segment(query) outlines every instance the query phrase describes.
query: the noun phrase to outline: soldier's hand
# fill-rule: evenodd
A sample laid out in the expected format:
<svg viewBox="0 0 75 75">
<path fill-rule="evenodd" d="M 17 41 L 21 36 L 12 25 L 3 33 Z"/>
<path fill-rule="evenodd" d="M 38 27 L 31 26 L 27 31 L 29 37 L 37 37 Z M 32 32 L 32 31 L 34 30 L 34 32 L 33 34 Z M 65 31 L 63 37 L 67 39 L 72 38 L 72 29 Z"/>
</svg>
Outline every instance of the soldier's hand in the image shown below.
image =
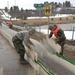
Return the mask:
<svg viewBox="0 0 75 75">
<path fill-rule="evenodd" d="M 56 45 L 58 42 L 59 41 L 55 41 Z"/>
<path fill-rule="evenodd" d="M 32 47 L 31 46 L 27 47 L 31 50 L 32 50 Z"/>
<path fill-rule="evenodd" d="M 31 46 L 36 46 L 34 44 Z"/>
<path fill-rule="evenodd" d="M 48 38 L 50 39 L 51 38 L 49 34 Z"/>
<path fill-rule="evenodd" d="M 32 46 L 36 46 L 32 43 L 31 44 Z"/>
</svg>

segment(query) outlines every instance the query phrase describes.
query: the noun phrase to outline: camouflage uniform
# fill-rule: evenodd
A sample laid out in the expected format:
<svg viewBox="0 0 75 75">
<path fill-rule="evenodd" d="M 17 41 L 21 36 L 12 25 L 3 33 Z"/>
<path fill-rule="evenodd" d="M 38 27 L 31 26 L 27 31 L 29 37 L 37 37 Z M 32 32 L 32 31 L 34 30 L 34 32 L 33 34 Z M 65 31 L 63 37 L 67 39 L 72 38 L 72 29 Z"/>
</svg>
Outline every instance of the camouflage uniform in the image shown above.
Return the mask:
<svg viewBox="0 0 75 75">
<path fill-rule="evenodd" d="M 17 52 L 19 53 L 21 59 L 22 57 L 24 60 L 25 49 L 22 43 L 23 42 L 16 37 L 18 36 L 14 36 L 12 39 L 13 44 Z"/>
<path fill-rule="evenodd" d="M 58 34 L 60 36 L 57 40 L 56 38 L 56 43 L 57 43 L 61 46 L 61 50 L 60 54 L 63 55 L 64 47 L 66 39 L 64 32 L 61 30 L 60 31 L 59 29 Z"/>
<path fill-rule="evenodd" d="M 57 34 L 58 34 L 59 37 L 58 39 L 55 39 L 55 42 L 58 43 L 61 46 L 61 52 L 60 53 L 61 55 L 63 55 L 64 45 L 65 45 L 66 36 L 65 36 L 64 31 L 62 29 L 58 30 Z M 53 34 L 51 31 L 49 35 L 49 38 L 51 38 Z M 51 26 L 54 27 L 54 26 Z M 55 28 L 56 28 L 56 27 Z M 53 29 L 53 28 L 52 28 Z"/>
<path fill-rule="evenodd" d="M 19 54 L 20 55 L 20 59 L 23 59 L 24 61 L 24 57 L 25 51 L 26 51 L 24 46 L 23 43 L 23 41 L 25 45 L 29 48 L 30 44 L 32 44 L 32 43 L 29 39 L 29 32 L 27 31 L 22 31 L 18 32 L 14 37 L 13 35 L 12 41 L 14 46 L 16 50 Z"/>
</svg>

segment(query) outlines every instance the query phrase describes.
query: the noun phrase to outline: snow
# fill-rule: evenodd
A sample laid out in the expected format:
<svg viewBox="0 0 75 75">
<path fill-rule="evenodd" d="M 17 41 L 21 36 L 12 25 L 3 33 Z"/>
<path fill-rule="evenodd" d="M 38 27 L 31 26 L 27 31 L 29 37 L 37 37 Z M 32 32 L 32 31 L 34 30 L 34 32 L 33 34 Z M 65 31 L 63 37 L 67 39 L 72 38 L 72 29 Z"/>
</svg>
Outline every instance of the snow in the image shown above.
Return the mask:
<svg viewBox="0 0 75 75">
<path fill-rule="evenodd" d="M 56 18 L 63 17 L 74 16 L 71 14 L 57 14 L 54 16 L 49 16 L 50 19 L 51 18 Z M 48 18 L 48 17 L 29 17 L 26 19 L 35 19 L 44 18 Z"/>
<path fill-rule="evenodd" d="M 2 18 L 3 19 L 10 20 L 11 17 L 13 17 L 7 13 L 3 10 L 0 10 L 0 11 Z M 11 19 L 12 20 L 21 20 L 19 19 L 18 19 L 15 17 Z"/>
<path fill-rule="evenodd" d="M 70 40 L 73 38 L 74 41 L 75 39 L 75 30 L 74 32 L 74 36 L 72 38 L 73 32 L 74 31 L 64 31 L 66 38 Z"/>
<path fill-rule="evenodd" d="M 3 10 L 4 15 L 8 17 L 12 17 L 10 15 Z"/>
<path fill-rule="evenodd" d="M 5 19 L 10 20 L 10 19 L 12 16 L 7 13 L 3 10 L 0 10 L 1 13 L 4 20 Z M 72 16 L 72 14 L 57 14 L 54 16 L 50 16 L 49 18 L 56 18 L 63 17 Z M 46 18 L 48 17 L 27 17 L 27 19 L 37 19 L 42 18 Z M 14 20 L 16 20 L 16 18 L 11 19 Z"/>
</svg>

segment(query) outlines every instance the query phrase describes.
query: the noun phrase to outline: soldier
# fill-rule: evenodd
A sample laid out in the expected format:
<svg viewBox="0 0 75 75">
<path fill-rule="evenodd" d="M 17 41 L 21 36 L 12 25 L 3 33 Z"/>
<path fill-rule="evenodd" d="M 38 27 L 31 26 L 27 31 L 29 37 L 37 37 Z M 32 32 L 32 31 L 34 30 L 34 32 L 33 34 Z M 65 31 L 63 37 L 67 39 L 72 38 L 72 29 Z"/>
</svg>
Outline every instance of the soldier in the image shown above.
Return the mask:
<svg viewBox="0 0 75 75">
<path fill-rule="evenodd" d="M 56 38 L 55 42 L 59 44 L 61 46 L 61 50 L 60 55 L 63 55 L 63 51 L 66 38 L 64 33 L 62 29 L 61 30 L 60 26 L 54 25 L 50 25 L 49 27 L 49 31 L 50 29 L 51 31 L 49 35 L 49 38 L 51 38 L 53 34 L 54 34 L 54 35 Z"/>
<path fill-rule="evenodd" d="M 26 51 L 24 46 L 23 43 L 23 41 L 25 45 L 31 50 L 31 48 L 30 44 L 33 45 L 33 44 L 30 40 L 29 38 L 31 38 L 29 37 L 35 33 L 35 29 L 31 29 L 28 31 L 23 31 L 17 32 L 17 33 L 14 37 L 13 35 L 12 41 L 14 46 L 16 50 L 20 56 L 19 62 L 22 64 L 24 64 L 29 63 L 24 59 L 24 55 Z"/>
<path fill-rule="evenodd" d="M 7 22 L 7 23 L 9 27 L 10 28 L 14 27 L 13 26 L 12 22 Z"/>
<path fill-rule="evenodd" d="M 25 21 L 23 24 L 25 30 L 29 30 L 29 27 L 27 23 Z"/>
</svg>

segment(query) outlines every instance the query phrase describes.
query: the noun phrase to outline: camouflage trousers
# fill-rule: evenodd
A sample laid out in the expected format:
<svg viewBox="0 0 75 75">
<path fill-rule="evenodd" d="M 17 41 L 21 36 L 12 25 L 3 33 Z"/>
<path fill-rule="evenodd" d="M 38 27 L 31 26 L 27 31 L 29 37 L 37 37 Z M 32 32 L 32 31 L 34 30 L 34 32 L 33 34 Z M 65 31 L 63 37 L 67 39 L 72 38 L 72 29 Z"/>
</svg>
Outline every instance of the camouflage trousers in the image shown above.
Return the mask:
<svg viewBox="0 0 75 75">
<path fill-rule="evenodd" d="M 59 40 L 57 43 L 61 46 L 61 50 L 60 54 L 63 55 L 64 49 L 64 47 L 66 39 L 62 39 L 64 40 Z M 56 41 L 59 39 L 54 39 Z"/>
<path fill-rule="evenodd" d="M 9 24 L 9 28 L 12 28 L 14 26 L 10 25 Z"/>
<path fill-rule="evenodd" d="M 65 42 L 65 40 L 61 42 L 59 40 L 58 44 L 61 46 L 61 50 L 60 54 L 63 55 L 64 48 Z"/>
<path fill-rule="evenodd" d="M 20 56 L 24 56 L 25 52 L 25 48 L 23 44 L 22 45 L 22 41 L 15 36 L 12 38 L 12 40 L 13 44 L 16 50 L 20 55 Z"/>
</svg>

